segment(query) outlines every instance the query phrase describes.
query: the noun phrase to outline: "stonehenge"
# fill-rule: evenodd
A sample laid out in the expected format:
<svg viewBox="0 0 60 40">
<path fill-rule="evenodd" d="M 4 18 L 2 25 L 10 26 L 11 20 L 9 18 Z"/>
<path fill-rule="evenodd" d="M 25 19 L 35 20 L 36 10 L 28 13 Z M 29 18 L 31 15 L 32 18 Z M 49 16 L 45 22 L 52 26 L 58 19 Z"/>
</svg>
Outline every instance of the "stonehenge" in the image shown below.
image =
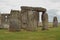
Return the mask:
<svg viewBox="0 0 60 40">
<path fill-rule="evenodd" d="M 26 7 L 26 6 L 23 6 L 21 7 L 22 14 L 23 16 L 22 16 L 22 19 L 24 19 L 22 22 L 23 24 L 22 25 L 23 28 L 27 29 L 27 30 L 29 30 L 29 31 L 34 31 L 37 30 L 37 27 L 38 27 L 38 21 L 39 21 L 39 12 L 42 12 L 42 14 L 45 14 L 46 10 L 45 8 L 42 8 L 42 7 Z M 48 22 L 48 18 L 45 17 L 45 15 L 43 17 L 45 18 L 43 21 L 45 22 L 45 19 L 47 19 L 46 21 Z M 47 17 L 49 16 L 46 13 Z M 47 26 L 48 24 L 46 23 L 46 26 L 49 27 Z M 23 14 L 25 14 L 25 16 Z M 44 24 L 45 25 L 45 24 Z M 24 26 L 25 25 L 25 26 Z M 44 27 L 45 27 L 45 26 Z"/>
<path fill-rule="evenodd" d="M 42 20 L 43 27 L 41 28 L 45 30 L 48 29 L 48 14 L 45 12 L 48 11 L 44 8 L 40 7 L 31 7 L 25 6 L 21 6 L 21 11 L 19 10 L 12 10 L 11 9 L 10 14 L 6 14 L 4 15 L 0 14 L 2 16 L 0 17 L 4 19 L 0 19 L 3 24 L 4 21 L 2 20 L 6 20 L 6 18 L 3 17 L 7 16 L 7 20 L 8 20 L 9 26 L 8 30 L 11 31 L 20 31 L 22 29 L 29 31 L 36 31 L 38 26 L 39 18 L 39 12 L 42 12 L 42 18 L 41 16 Z"/>
</svg>

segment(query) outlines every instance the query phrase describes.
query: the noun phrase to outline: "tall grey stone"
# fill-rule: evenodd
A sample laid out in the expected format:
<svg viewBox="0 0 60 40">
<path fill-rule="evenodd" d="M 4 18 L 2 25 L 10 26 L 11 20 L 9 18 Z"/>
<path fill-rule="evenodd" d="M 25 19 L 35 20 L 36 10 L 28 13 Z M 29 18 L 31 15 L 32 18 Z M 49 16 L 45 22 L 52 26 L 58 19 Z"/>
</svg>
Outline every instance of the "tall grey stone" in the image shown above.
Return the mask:
<svg viewBox="0 0 60 40">
<path fill-rule="evenodd" d="M 48 14 L 44 12 L 43 11 L 42 18 L 42 23 L 43 25 L 42 30 L 47 30 L 48 28 Z"/>
<path fill-rule="evenodd" d="M 20 15 L 18 14 L 21 13 L 17 10 L 11 10 L 10 21 L 9 31 L 20 31 L 21 27 L 21 21 L 18 19 Z"/>
<path fill-rule="evenodd" d="M 35 11 L 28 11 L 28 25 L 27 30 L 32 31 L 36 31 L 37 30 L 38 22 L 37 16 Z"/>
<path fill-rule="evenodd" d="M 53 18 L 53 27 L 58 27 L 58 20 L 56 16 Z"/>
</svg>

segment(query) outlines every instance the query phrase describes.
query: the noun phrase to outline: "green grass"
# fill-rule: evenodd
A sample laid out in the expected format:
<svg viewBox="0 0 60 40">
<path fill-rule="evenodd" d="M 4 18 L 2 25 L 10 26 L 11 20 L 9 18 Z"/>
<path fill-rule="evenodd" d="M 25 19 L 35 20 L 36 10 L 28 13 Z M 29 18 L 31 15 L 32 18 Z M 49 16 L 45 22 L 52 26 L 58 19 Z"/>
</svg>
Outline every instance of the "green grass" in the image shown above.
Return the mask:
<svg viewBox="0 0 60 40">
<path fill-rule="evenodd" d="M 60 40 L 60 27 L 56 27 L 58 28 L 49 28 L 49 30 L 42 31 L 39 27 L 38 30 L 33 32 L 29 31 L 25 31 L 15 32 L 9 32 L 9 31 L 4 29 L 0 29 L 0 40 Z"/>
</svg>

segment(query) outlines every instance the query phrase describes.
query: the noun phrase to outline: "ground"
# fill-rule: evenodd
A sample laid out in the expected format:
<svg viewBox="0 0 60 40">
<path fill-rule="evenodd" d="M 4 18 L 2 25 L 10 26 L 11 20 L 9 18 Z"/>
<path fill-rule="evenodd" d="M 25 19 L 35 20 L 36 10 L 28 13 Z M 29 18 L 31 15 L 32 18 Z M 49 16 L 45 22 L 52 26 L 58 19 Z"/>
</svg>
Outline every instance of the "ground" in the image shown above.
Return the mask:
<svg viewBox="0 0 60 40">
<path fill-rule="evenodd" d="M 10 32 L 6 29 L 0 29 L 0 40 L 60 40 L 60 26 L 56 27 L 58 28 L 54 27 L 56 28 L 49 28 L 49 30 L 42 31 L 40 26 L 39 28 L 38 26 L 38 30 L 33 32 L 29 31 L 25 31 L 24 29 L 24 31 L 16 32 Z"/>
</svg>

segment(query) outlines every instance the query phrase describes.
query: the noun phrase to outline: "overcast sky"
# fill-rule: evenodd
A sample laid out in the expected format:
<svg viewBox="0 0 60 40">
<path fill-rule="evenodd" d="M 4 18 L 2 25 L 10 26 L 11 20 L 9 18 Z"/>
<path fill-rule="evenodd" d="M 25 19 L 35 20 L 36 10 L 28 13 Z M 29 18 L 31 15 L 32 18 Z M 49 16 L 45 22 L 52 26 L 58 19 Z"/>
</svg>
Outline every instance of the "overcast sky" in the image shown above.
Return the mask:
<svg viewBox="0 0 60 40">
<path fill-rule="evenodd" d="M 23 6 L 27 6 L 38 7 L 42 7 L 47 9 L 47 12 L 49 16 L 49 21 L 53 21 L 53 17 L 56 16 L 58 17 L 58 21 L 60 22 L 60 0 L 0 0 L 0 12 L 3 13 L 9 13 L 11 9 L 20 10 L 20 7 Z"/>
</svg>

